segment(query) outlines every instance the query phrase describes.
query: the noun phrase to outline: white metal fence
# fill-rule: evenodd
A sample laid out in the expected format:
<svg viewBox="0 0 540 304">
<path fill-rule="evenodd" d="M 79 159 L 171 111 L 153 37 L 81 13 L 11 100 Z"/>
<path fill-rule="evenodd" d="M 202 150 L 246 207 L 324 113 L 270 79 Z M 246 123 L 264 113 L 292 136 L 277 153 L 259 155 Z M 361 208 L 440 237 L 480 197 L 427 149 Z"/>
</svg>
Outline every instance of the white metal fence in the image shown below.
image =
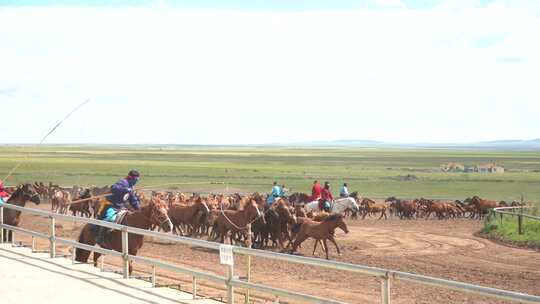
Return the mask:
<svg viewBox="0 0 540 304">
<path fill-rule="evenodd" d="M 193 281 L 193 298 L 197 297 L 197 278 L 223 284 L 227 291 L 227 303 L 234 303 L 234 288 L 259 291 L 281 297 L 314 303 L 343 303 L 339 301 L 273 287 L 262 284 L 246 281 L 234 276 L 234 267 L 226 265 L 227 275 L 223 276 L 167 263 L 154 259 L 144 257 L 129 255 L 128 250 L 128 234 L 132 233 L 192 246 L 218 250 L 222 244 L 135 228 L 92 219 L 58 214 L 40 210 L 5 204 L 0 207 L 0 230 L 0 243 L 4 238 L 4 229 L 11 231 L 13 235 L 12 242 L 14 242 L 15 232 L 31 235 L 33 237 L 48 239 L 50 256 L 53 259 L 56 255 L 56 243 L 72 246 L 72 254 L 74 259 L 76 248 L 98 252 L 105 255 L 121 257 L 124 279 L 129 277 L 128 264 L 129 260 L 150 265 L 152 266 L 152 282 L 155 287 L 155 271 L 156 267 L 174 271 L 191 276 Z M 390 292 L 392 280 L 400 280 L 420 284 L 434 286 L 496 298 L 525 303 L 540 303 L 540 296 L 531 295 L 510 291 L 486 287 L 455 281 L 392 270 L 366 266 L 272 252 L 241 247 L 233 246 L 233 253 L 254 257 L 259 257 L 300 264 L 350 272 L 379 277 L 381 284 L 381 303 L 386 304 L 390 303 Z M 95 246 L 91 246 L 74 241 L 57 237 L 55 231 L 55 220 L 85 223 L 89 223 L 122 231 L 122 252 L 112 251 Z M 9 225 L 3 223 L 4 208 L 11 209 L 49 218 L 49 233 L 47 234 Z"/>
<path fill-rule="evenodd" d="M 502 220 L 504 215 L 509 215 L 513 217 L 517 218 L 518 228 L 518 234 L 524 234 L 524 230 L 523 219 L 526 218 L 538 221 L 540 221 L 540 217 L 524 213 L 524 210 L 529 209 L 531 207 L 517 206 L 510 207 L 503 207 L 495 208 L 491 210 L 492 214 L 500 214 L 501 223 L 502 225 Z M 514 212 L 517 210 L 519 212 Z"/>
</svg>

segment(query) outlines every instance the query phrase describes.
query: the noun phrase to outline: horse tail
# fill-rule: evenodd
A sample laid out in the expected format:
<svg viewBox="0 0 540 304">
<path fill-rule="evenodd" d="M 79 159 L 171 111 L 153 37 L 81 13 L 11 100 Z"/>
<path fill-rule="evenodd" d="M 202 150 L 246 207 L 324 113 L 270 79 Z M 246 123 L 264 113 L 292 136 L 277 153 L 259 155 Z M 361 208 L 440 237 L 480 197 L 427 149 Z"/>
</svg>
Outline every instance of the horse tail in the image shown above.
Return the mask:
<svg viewBox="0 0 540 304">
<path fill-rule="evenodd" d="M 92 241 L 88 239 L 87 234 L 92 234 L 91 229 L 89 224 L 88 224 L 83 227 L 83 228 L 80 233 L 78 240 L 79 243 L 94 245 Z M 77 262 L 86 263 L 91 253 L 90 251 L 83 249 L 79 248 L 73 249 L 76 250 L 76 254 L 75 259 Z"/>
</svg>

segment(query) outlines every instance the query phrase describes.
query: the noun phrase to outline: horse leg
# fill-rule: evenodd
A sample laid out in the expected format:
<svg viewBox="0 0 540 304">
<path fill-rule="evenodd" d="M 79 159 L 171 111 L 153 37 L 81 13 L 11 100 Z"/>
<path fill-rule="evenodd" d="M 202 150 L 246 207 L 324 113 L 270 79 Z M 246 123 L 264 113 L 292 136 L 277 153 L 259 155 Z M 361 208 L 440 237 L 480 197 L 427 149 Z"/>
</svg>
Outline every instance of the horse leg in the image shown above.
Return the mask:
<svg viewBox="0 0 540 304">
<path fill-rule="evenodd" d="M 97 267 L 98 265 L 97 260 L 98 262 L 98 260 L 101 255 L 101 253 L 95 252 L 94 251 L 93 256 L 94 267 Z M 78 248 L 77 252 L 79 250 Z"/>
<path fill-rule="evenodd" d="M 306 240 L 309 236 L 303 233 L 299 233 L 295 240 L 293 244 L 293 249 L 292 247 L 291 253 L 294 253 L 302 242 Z"/>
<path fill-rule="evenodd" d="M 314 246 L 312 255 L 315 256 L 315 252 L 318 244 L 319 242 L 319 240 L 316 240 Z"/>
<path fill-rule="evenodd" d="M 336 241 L 335 240 L 333 236 L 330 236 L 329 239 L 335 246 L 337 250 L 339 256 L 340 255 L 341 257 L 341 252 Z"/>
<path fill-rule="evenodd" d="M 326 239 L 323 239 L 323 244 L 326 256 L 326 259 L 329 260 L 328 249 L 327 243 Z"/>
</svg>

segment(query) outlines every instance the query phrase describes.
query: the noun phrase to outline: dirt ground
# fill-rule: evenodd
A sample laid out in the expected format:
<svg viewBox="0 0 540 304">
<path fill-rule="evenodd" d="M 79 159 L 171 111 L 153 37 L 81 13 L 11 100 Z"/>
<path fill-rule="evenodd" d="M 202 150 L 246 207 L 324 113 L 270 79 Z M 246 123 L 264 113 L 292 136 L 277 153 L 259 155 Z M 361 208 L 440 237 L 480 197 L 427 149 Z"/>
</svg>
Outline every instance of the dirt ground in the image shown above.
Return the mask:
<svg viewBox="0 0 540 304">
<path fill-rule="evenodd" d="M 388 220 L 348 220 L 350 234 L 337 231 L 337 240 L 344 254 L 339 257 L 331 244 L 331 259 L 339 261 L 427 275 L 531 294 L 540 295 L 540 253 L 536 251 L 507 247 L 473 235 L 482 227 L 479 221 L 465 219 L 449 220 L 401 220 L 393 218 Z M 380 281 L 375 277 L 257 258 L 252 259 L 252 281 L 265 283 L 273 286 L 331 298 L 349 303 L 380 303 Z M 156 258 L 189 267 L 223 275 L 226 270 L 220 265 L 217 252 L 147 239 L 139 255 Z M 391 295 L 393 303 L 502 303 L 506 302 L 464 293 L 400 281 L 393 281 Z M 179 274 L 158 269 L 159 284 L 180 284 L 182 289 L 191 290 L 191 279 Z M 76 239 L 82 224 L 59 222 L 56 227 L 59 237 Z M 23 215 L 22 226 L 42 232 L 47 232 L 47 219 L 31 215 Z M 199 290 L 200 294 L 219 298 L 225 296 L 225 291 L 216 289 L 217 285 L 202 281 Z M 235 275 L 245 276 L 246 257 L 235 256 Z M 134 263 L 136 275 L 148 276 L 151 267 Z M 307 240 L 299 251 L 302 255 L 311 256 L 313 241 Z M 118 270 L 119 261 L 107 257 L 108 268 Z M 46 240 L 39 240 L 38 249 L 46 249 L 48 244 Z M 17 240 L 28 244 L 31 238 L 18 235 Z M 59 246 L 59 252 L 68 253 L 69 248 Z M 324 258 L 323 251 L 318 249 L 316 256 Z M 40 205 L 39 209 L 47 209 L 49 205 Z M 264 294 L 259 299 L 263 303 Z"/>
</svg>

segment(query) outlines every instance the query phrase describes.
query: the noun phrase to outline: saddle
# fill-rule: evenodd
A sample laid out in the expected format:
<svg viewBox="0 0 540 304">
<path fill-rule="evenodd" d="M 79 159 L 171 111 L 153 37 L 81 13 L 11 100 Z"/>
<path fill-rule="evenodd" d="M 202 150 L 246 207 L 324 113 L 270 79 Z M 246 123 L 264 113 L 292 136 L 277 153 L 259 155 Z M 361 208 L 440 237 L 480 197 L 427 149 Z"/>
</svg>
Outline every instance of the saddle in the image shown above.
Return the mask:
<svg viewBox="0 0 540 304">
<path fill-rule="evenodd" d="M 115 223 L 117 224 L 121 224 L 123 220 L 128 213 L 129 211 L 127 209 L 123 209 L 117 212 L 116 219 Z"/>
</svg>

